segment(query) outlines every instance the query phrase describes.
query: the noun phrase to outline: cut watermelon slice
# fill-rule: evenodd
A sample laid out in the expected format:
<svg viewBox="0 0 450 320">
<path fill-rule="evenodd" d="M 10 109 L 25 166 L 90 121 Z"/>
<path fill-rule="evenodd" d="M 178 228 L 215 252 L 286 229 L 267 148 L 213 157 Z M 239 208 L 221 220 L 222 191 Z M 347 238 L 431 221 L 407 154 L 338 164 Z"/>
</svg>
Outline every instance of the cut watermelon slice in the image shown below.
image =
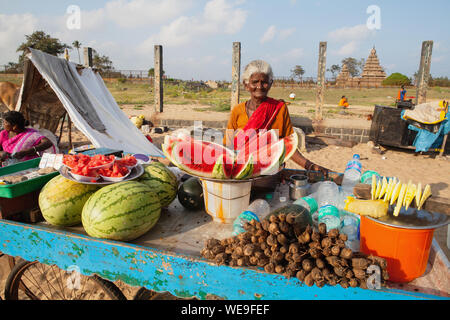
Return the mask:
<svg viewBox="0 0 450 320">
<path fill-rule="evenodd" d="M 272 129 L 268 131 L 266 130 L 260 130 L 257 135 L 255 135 L 241 148 L 236 151 L 239 152 L 243 150 L 245 150 L 248 154 L 255 152 L 256 150 L 261 148 L 269 144 L 273 144 L 277 142 L 279 138 L 277 130 Z"/>
<path fill-rule="evenodd" d="M 209 178 L 224 179 L 230 177 L 234 160 L 234 153 L 225 147 L 215 143 L 196 140 L 187 141 L 177 142 L 173 148 L 172 154 L 173 162 L 181 169 L 189 173 L 197 176 Z"/>
<path fill-rule="evenodd" d="M 289 160 L 295 152 L 297 150 L 298 144 L 298 137 L 297 133 L 294 132 L 294 133 L 288 136 L 283 139 L 284 140 L 285 150 L 285 154 L 284 158 L 282 162 L 283 163 Z"/>
</svg>

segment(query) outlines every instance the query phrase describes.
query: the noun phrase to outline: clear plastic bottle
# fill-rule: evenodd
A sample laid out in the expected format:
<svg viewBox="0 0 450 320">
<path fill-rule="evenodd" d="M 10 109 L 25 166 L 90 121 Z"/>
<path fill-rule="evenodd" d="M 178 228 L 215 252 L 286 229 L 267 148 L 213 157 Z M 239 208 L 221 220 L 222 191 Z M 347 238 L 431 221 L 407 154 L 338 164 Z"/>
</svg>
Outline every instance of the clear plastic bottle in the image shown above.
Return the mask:
<svg viewBox="0 0 450 320">
<path fill-rule="evenodd" d="M 329 181 L 324 181 L 319 187 L 317 192 L 318 204 L 318 223 L 325 223 L 327 226 L 327 230 L 339 228 L 341 224 L 339 212 L 340 200 L 341 198 L 339 193 L 339 189 L 336 183 Z"/>
<path fill-rule="evenodd" d="M 346 242 L 346 246 L 352 249 L 352 251 L 357 252 L 359 251 L 359 247 L 360 243 L 359 236 L 360 238 L 359 231 L 360 221 L 358 217 L 351 213 L 345 211 L 341 211 L 341 222 L 342 226 L 339 232 L 346 234 L 348 238 Z"/>
<path fill-rule="evenodd" d="M 317 196 L 317 192 L 309 195 L 296 200 L 292 203 L 294 204 L 302 206 L 308 210 L 310 214 L 312 219 L 313 225 L 317 227 L 318 225 L 318 214 L 317 210 L 318 210 Z"/>
<path fill-rule="evenodd" d="M 233 223 L 233 235 L 237 235 L 245 231 L 243 227 L 246 222 L 253 220 L 262 221 L 270 212 L 270 206 L 268 202 L 263 199 L 256 199 L 249 205 L 247 209 L 238 216 Z"/>
<path fill-rule="evenodd" d="M 354 154 L 352 160 L 350 160 L 347 164 L 344 174 L 342 184 L 342 190 L 345 196 L 352 195 L 353 193 L 353 188 L 356 184 L 360 182 L 362 165 L 361 164 L 360 159 L 360 155 L 358 154 Z"/>
</svg>

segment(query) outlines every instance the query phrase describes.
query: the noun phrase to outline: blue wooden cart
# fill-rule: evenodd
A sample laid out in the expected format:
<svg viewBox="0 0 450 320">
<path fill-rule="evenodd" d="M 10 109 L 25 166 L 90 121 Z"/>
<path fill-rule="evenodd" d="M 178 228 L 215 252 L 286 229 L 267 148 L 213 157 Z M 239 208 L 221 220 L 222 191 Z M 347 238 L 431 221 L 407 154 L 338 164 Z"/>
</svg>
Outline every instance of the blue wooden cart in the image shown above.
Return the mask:
<svg viewBox="0 0 450 320">
<path fill-rule="evenodd" d="M 288 279 L 280 275 L 266 273 L 261 268 L 219 266 L 202 258 L 200 252 L 204 245 L 204 241 L 210 237 L 223 238 L 231 236 L 231 226 L 214 222 L 204 211 L 186 211 L 176 199 L 162 214 L 156 226 L 146 234 L 138 239 L 129 243 L 92 238 L 86 234 L 81 226 L 66 228 L 57 228 L 44 222 L 34 223 L 23 223 L 5 220 L 0 220 L 0 249 L 4 254 L 29 261 L 36 261 L 47 266 L 55 266 L 56 270 L 77 271 L 83 275 L 113 281 L 120 280 L 131 286 L 142 287 L 159 292 L 167 291 L 178 297 L 195 297 L 199 299 L 215 298 L 249 300 L 280 299 L 311 300 L 318 299 L 369 300 L 424 299 L 448 299 L 450 290 L 449 267 L 447 259 L 434 240 L 427 269 L 422 277 L 404 285 L 391 285 L 379 289 L 343 288 L 339 286 L 308 287 L 295 278 Z M 275 208 L 286 203 L 280 203 L 280 194 L 289 200 L 288 185 L 282 185 L 279 193 L 274 196 L 271 205 Z"/>
</svg>

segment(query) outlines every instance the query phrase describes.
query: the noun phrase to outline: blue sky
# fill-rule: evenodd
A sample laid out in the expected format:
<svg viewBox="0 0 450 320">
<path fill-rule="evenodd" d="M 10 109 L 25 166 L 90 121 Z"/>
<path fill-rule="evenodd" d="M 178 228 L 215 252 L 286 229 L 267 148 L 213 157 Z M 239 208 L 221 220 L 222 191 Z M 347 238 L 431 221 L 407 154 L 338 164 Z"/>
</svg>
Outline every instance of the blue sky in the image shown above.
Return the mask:
<svg viewBox="0 0 450 320">
<path fill-rule="evenodd" d="M 135 70 L 147 69 L 153 66 L 153 49 L 155 44 L 163 45 L 165 73 L 174 78 L 204 80 L 229 80 L 231 76 L 231 54 L 233 41 L 241 42 L 242 68 L 253 59 L 264 59 L 272 65 L 275 76 L 289 76 L 294 65 L 302 65 L 305 70 L 305 76 L 316 76 L 319 41 L 327 41 L 327 67 L 340 63 L 345 57 L 367 58 L 372 47 L 376 47 L 378 56 L 387 73 L 398 72 L 411 76 L 418 70 L 422 40 L 434 40 L 431 70 L 432 76 L 450 76 L 450 35 L 447 15 L 450 10 L 450 0 L 414 1 L 347 0 L 343 1 L 306 0 L 169 0 L 159 1 L 155 0 L 41 1 L 0 0 L 0 65 L 17 60 L 16 48 L 25 40 L 24 35 L 40 29 L 70 45 L 75 39 L 110 57 L 116 69 Z M 80 7 L 80 29 L 69 29 L 66 22 L 72 17 L 66 11 L 71 4 Z M 367 8 L 373 4 L 379 9 L 380 29 L 369 29 L 366 22 L 373 17 L 373 11 L 367 13 Z M 72 50 L 70 59 L 78 63 L 78 54 Z"/>
</svg>

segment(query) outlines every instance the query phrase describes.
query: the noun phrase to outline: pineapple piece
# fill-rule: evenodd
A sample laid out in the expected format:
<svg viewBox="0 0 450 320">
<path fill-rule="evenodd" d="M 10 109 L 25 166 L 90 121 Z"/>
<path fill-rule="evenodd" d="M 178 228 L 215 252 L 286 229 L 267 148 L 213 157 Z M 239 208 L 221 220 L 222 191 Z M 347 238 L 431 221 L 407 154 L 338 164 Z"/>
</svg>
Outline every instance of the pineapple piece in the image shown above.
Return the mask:
<svg viewBox="0 0 450 320">
<path fill-rule="evenodd" d="M 418 208 L 419 207 L 422 193 L 422 186 L 420 182 L 419 182 L 417 186 L 416 194 L 415 196 L 415 200 L 416 208 Z"/>
<path fill-rule="evenodd" d="M 431 195 L 431 188 L 429 184 L 427 184 L 424 189 L 423 192 L 419 205 L 418 209 L 420 210 L 424 203 Z"/>
<path fill-rule="evenodd" d="M 405 192 L 405 196 L 406 194 L 406 193 L 410 188 L 412 184 L 412 182 L 410 179 L 407 184 L 406 190 Z M 406 197 L 405 197 L 402 204 L 404 206 L 406 206 Z"/>
<path fill-rule="evenodd" d="M 381 199 L 385 193 L 387 188 L 388 184 L 386 177 L 383 177 L 381 187 L 381 189 L 377 199 Z"/>
<path fill-rule="evenodd" d="M 403 204 L 404 198 L 406 194 L 407 184 L 405 183 L 406 184 L 402 184 L 398 197 L 396 206 L 393 213 L 394 216 L 398 216 L 400 210 Z"/>
<path fill-rule="evenodd" d="M 375 200 L 375 196 L 377 183 L 377 180 L 375 175 L 372 175 L 371 188 L 371 200 Z"/>
<path fill-rule="evenodd" d="M 415 196 L 417 187 L 416 186 L 415 184 L 412 184 L 407 188 L 405 197 L 404 202 L 405 206 L 405 210 L 409 210 L 408 209 L 413 200 Z"/>
<path fill-rule="evenodd" d="M 381 190 L 382 182 L 380 181 L 377 182 L 375 197 L 375 201 L 376 200 L 380 197 L 379 196 Z"/>
<path fill-rule="evenodd" d="M 384 202 L 389 202 L 390 198 L 392 194 L 393 189 L 395 186 L 395 178 L 390 178 L 388 183 L 388 187 L 387 187 L 384 198 Z"/>
<path fill-rule="evenodd" d="M 397 199 L 399 195 L 401 187 L 402 186 L 401 181 L 398 181 L 393 189 L 391 198 L 390 199 L 390 205 L 393 205 L 394 203 Z"/>
</svg>

